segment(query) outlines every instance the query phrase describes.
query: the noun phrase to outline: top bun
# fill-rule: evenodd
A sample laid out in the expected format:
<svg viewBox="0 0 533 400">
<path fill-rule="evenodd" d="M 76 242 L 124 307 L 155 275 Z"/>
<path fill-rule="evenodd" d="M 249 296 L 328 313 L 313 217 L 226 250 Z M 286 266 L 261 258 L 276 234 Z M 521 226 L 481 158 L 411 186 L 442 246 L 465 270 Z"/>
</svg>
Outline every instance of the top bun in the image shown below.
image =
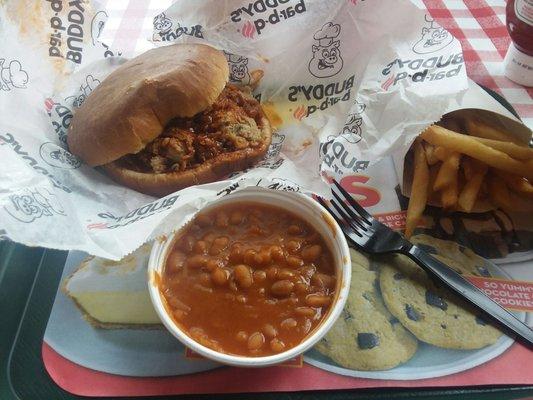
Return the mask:
<svg viewBox="0 0 533 400">
<path fill-rule="evenodd" d="M 211 106 L 227 84 L 229 76 L 228 64 L 222 52 L 210 46 L 201 44 L 176 44 L 150 50 L 126 62 L 110 74 L 88 97 L 75 114 L 71 122 L 67 139 L 70 151 L 91 166 L 97 166 L 109 163 L 125 155 L 139 152 L 150 142 L 160 135 L 169 121 L 176 117 L 191 117 Z"/>
</svg>

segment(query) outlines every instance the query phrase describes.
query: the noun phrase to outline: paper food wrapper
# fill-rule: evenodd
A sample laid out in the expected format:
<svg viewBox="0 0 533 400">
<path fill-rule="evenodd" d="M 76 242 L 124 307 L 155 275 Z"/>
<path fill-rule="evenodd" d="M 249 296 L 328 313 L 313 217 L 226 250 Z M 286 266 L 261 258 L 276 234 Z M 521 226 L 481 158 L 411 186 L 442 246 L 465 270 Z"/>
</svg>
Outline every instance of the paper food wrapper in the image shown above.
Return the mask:
<svg viewBox="0 0 533 400">
<path fill-rule="evenodd" d="M 179 228 L 207 203 L 249 185 L 329 195 L 324 177 L 337 177 L 366 171 L 372 164 L 408 147 L 416 135 L 439 118 L 468 86 L 460 44 L 446 31 L 408 1 L 378 2 L 359 0 L 253 0 L 195 1 L 179 0 L 153 20 L 154 30 L 148 47 L 184 42 L 206 43 L 225 51 L 231 71 L 230 82 L 245 85 L 262 76 L 254 94 L 275 117 L 277 131 L 267 157 L 255 167 L 214 183 L 188 188 L 161 199 L 156 199 L 117 185 L 99 171 L 85 165 L 68 151 L 66 137 L 72 115 L 96 86 L 127 59 L 99 39 L 107 18 L 106 10 L 88 0 L 29 2 L 7 0 L 0 4 L 0 105 L 2 112 L 0 123 L 0 236 L 29 245 L 82 251 L 112 259 L 119 259 L 150 239 Z"/>
</svg>

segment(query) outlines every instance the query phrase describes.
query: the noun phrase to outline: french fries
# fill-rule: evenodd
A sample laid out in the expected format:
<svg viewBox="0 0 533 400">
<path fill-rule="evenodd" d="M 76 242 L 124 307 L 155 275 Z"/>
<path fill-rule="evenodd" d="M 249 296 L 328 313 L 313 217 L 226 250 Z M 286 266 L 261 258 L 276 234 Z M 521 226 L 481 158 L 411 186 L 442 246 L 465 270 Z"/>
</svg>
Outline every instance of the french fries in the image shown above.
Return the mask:
<svg viewBox="0 0 533 400">
<path fill-rule="evenodd" d="M 458 185 L 457 174 L 455 174 L 453 179 L 448 186 L 442 189 L 441 194 L 441 204 L 444 209 L 452 209 L 456 206 L 458 199 Z"/>
<path fill-rule="evenodd" d="M 434 155 L 437 160 L 444 161 L 450 157 L 454 152 L 447 149 L 441 146 L 439 146 L 435 148 Z"/>
<path fill-rule="evenodd" d="M 442 146 L 446 148 L 469 156 L 479 160 L 492 167 L 517 175 L 526 177 L 533 180 L 533 160 L 523 161 L 519 161 L 500 151 L 492 148 L 482 143 L 471 137 L 457 133 L 435 125 L 428 128 L 420 135 L 422 139 L 436 146 Z"/>
<path fill-rule="evenodd" d="M 435 147 L 432 145 L 424 141 L 423 145 L 426 157 L 427 162 L 430 166 L 435 164 L 440 160 L 436 157 L 435 152 Z"/>
<path fill-rule="evenodd" d="M 524 194 L 525 196 L 533 198 L 533 186 L 527 179 L 499 171 L 495 172 L 505 181 L 510 189 L 519 194 Z"/>
<path fill-rule="evenodd" d="M 483 182 L 483 180 L 488 170 L 488 166 L 471 159 L 465 159 L 463 162 L 465 174 L 467 180 L 458 198 L 457 202 L 459 210 L 470 213 L 474 206 Z"/>
<path fill-rule="evenodd" d="M 448 158 L 443 161 L 433 186 L 434 191 L 438 191 L 447 188 L 453 185 L 457 186 L 457 175 L 459 166 L 460 154 L 456 152 L 450 152 Z"/>
<path fill-rule="evenodd" d="M 411 193 L 406 219 L 406 224 L 405 235 L 409 238 L 413 233 L 421 217 L 427 202 L 429 178 L 429 170 L 424 149 L 420 141 L 416 140 L 414 144 L 414 169 Z"/>
<path fill-rule="evenodd" d="M 497 208 L 513 212 L 533 212 L 533 149 L 522 144 L 510 134 L 476 120 L 456 121 L 447 118 L 441 125 L 433 125 L 426 129 L 413 144 L 414 158 L 414 165 L 410 199 L 407 214 L 405 234 L 410 237 L 418 224 L 428 201 L 434 205 L 439 205 L 447 211 L 479 212 Z M 457 132 L 465 128 L 469 135 Z"/>
<path fill-rule="evenodd" d="M 529 160 L 533 159 L 533 149 L 524 146 L 520 146 L 510 142 L 504 142 L 490 139 L 480 138 L 473 138 L 476 140 L 492 148 L 500 151 L 505 153 L 511 157 L 520 160 Z"/>
<path fill-rule="evenodd" d="M 509 142 L 514 143 L 520 145 L 520 143 L 514 136 L 507 133 L 484 123 L 475 119 L 471 119 L 466 121 L 466 133 L 471 136 L 482 138 L 490 139 L 498 141 Z"/>
</svg>

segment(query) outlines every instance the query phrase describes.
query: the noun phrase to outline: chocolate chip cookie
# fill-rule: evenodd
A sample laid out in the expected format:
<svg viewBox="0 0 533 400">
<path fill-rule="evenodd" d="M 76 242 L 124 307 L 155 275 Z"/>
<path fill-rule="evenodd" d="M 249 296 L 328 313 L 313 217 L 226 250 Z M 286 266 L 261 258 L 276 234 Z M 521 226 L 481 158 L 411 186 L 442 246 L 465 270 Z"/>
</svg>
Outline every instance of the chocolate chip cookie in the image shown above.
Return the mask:
<svg viewBox="0 0 533 400">
<path fill-rule="evenodd" d="M 320 352 L 341 366 L 356 370 L 383 370 L 390 369 L 410 359 L 415 353 L 417 349 L 417 339 L 403 327 L 387 310 L 379 293 L 378 278 L 378 272 L 371 270 L 373 263 L 369 263 L 367 258 L 359 253 L 352 260 L 352 274 L 350 294 L 342 314 L 329 332 L 315 347 Z"/>
<path fill-rule="evenodd" d="M 502 334 L 495 328 L 482 319 L 479 312 L 443 287 L 438 287 L 421 268 L 404 255 L 394 255 L 381 260 L 380 275 L 379 280 L 383 299 L 389 311 L 410 331 L 419 339 L 430 344 L 441 347 L 455 349 L 477 349 L 495 343 Z"/>
<path fill-rule="evenodd" d="M 414 236 L 409 240 L 425 251 L 431 254 L 449 266 L 457 272 L 461 274 L 487 277 L 491 277 L 487 261 L 469 249 L 454 242 L 435 238 L 422 234 Z"/>
<path fill-rule="evenodd" d="M 366 270 L 370 270 L 374 267 L 371 265 L 369 257 L 368 257 L 364 254 L 352 248 L 349 248 L 351 261 L 352 265 L 356 264 L 357 265 L 365 269 Z"/>
</svg>

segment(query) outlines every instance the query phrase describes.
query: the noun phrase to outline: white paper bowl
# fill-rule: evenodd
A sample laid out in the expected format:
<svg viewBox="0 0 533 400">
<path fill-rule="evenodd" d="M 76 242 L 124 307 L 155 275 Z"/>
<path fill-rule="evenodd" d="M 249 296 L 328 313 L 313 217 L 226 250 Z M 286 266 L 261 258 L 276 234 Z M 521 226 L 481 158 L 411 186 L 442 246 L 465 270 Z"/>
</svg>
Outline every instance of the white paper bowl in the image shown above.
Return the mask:
<svg viewBox="0 0 533 400">
<path fill-rule="evenodd" d="M 242 367 L 258 367 L 277 364 L 292 358 L 306 351 L 320 340 L 332 326 L 339 316 L 346 302 L 349 292 L 351 273 L 351 264 L 348 246 L 345 238 L 339 226 L 321 205 L 309 197 L 298 193 L 287 192 L 257 188 L 248 188 L 224 197 L 208 206 L 204 210 L 210 209 L 225 204 L 237 202 L 252 202 L 280 207 L 295 214 L 313 226 L 322 236 L 333 254 L 338 284 L 338 292 L 329 313 L 319 326 L 300 344 L 284 352 L 275 355 L 259 357 L 250 357 L 220 353 L 197 343 L 180 329 L 168 314 L 163 302 L 156 277 L 161 275 L 167 255 L 173 244 L 176 234 L 171 235 L 164 241 L 156 240 L 151 252 L 148 267 L 148 287 L 152 302 L 162 322 L 169 331 L 187 347 L 207 358 L 225 364 Z"/>
</svg>

